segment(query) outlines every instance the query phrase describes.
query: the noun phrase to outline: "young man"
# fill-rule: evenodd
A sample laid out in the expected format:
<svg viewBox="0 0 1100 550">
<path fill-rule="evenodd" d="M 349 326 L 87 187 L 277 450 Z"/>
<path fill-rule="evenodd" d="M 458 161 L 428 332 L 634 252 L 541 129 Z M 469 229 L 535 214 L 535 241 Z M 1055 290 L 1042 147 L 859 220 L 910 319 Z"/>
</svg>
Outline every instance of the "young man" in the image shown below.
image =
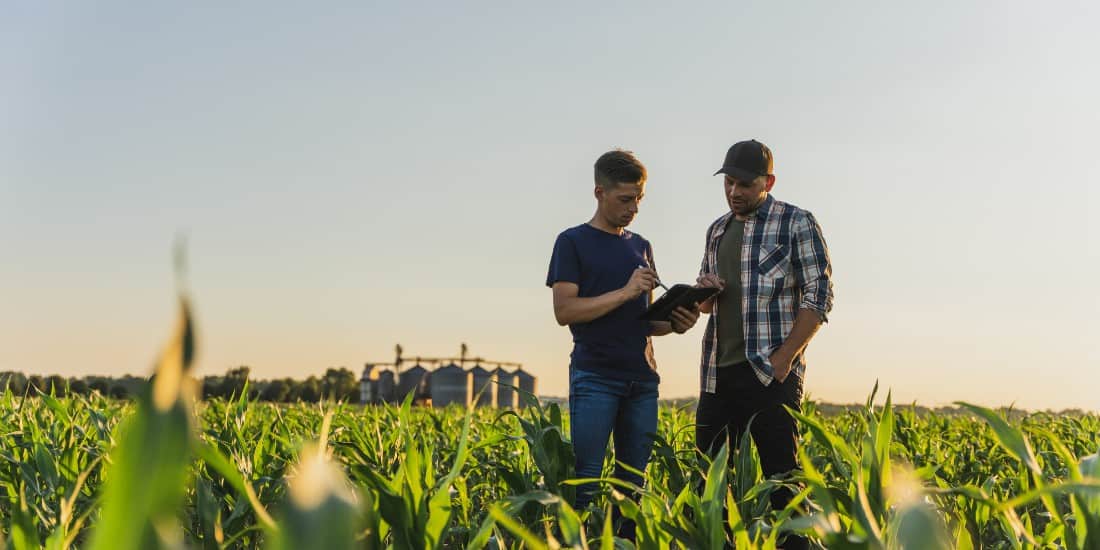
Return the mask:
<svg viewBox="0 0 1100 550">
<path fill-rule="evenodd" d="M 616 460 L 644 472 L 652 447 L 651 434 L 657 431 L 658 378 L 650 336 L 686 332 L 698 320 L 698 309 L 679 308 L 668 322 L 651 322 L 638 319 L 650 304 L 651 292 L 658 282 L 651 244 L 639 235 L 624 229 L 636 217 L 648 174 L 640 161 L 630 151 L 616 150 L 603 154 L 595 163 L 595 187 L 596 211 L 589 222 L 562 231 L 555 243 L 546 282 L 552 289 L 554 312 L 558 324 L 570 326 L 574 344 L 571 356 L 569 401 L 571 434 L 576 460 L 576 476 L 584 478 L 600 477 L 609 438 L 613 432 Z M 581 510 L 591 502 L 597 487 L 593 484 L 578 486 L 576 507 Z M 641 486 L 643 478 L 617 466 L 615 477 Z"/>
<path fill-rule="evenodd" d="M 752 139 L 734 144 L 728 151 L 722 168 L 714 175 L 724 174 L 725 199 L 730 211 L 710 226 L 698 284 L 723 289 L 717 296 L 700 305 L 700 310 L 710 314 L 703 340 L 701 394 L 696 416 L 696 440 L 699 450 L 712 455 L 728 437 L 729 448 L 734 450 L 752 418 L 751 431 L 765 477 L 787 472 L 797 467 L 797 424 L 782 406 L 800 411 L 805 363 L 804 350 L 832 307 L 831 263 L 821 229 L 811 213 L 769 196 L 775 182 L 772 153 L 766 146 Z M 787 490 L 772 494 L 773 509 L 782 510 L 794 495 Z M 806 540 L 789 536 L 784 549 L 806 548 Z"/>
</svg>

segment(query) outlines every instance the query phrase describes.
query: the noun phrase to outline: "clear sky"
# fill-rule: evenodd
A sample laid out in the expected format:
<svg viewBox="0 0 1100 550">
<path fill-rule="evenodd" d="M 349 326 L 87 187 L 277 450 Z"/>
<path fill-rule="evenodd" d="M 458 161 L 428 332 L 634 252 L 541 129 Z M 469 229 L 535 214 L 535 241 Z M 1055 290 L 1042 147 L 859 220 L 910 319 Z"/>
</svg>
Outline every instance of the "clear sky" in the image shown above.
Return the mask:
<svg viewBox="0 0 1100 550">
<path fill-rule="evenodd" d="M 287 7 L 270 3 L 23 3 L 6 5 L 0 22 L 0 369 L 63 375 L 144 373 L 171 328 L 174 310 L 171 245 L 177 232 L 189 235 L 190 277 L 200 329 L 201 375 L 249 364 L 257 377 L 298 377 L 390 358 L 397 342 L 411 355 L 451 355 L 465 341 L 473 354 L 525 363 L 546 394 L 565 395 L 570 337 L 554 320 L 545 274 L 555 235 L 592 216 L 591 165 L 599 154 L 615 146 L 634 150 L 650 170 L 647 196 L 632 228 L 652 241 L 661 278 L 668 283 L 694 281 L 708 224 L 725 211 L 717 168 L 728 145 L 750 137 L 766 142 L 775 151 L 776 197 L 811 210 L 821 223 L 833 258 L 836 296 L 832 318 L 810 345 L 806 388 L 814 397 L 837 402 L 863 401 L 877 379 L 900 401 L 934 405 L 959 400 L 1033 408 L 1100 408 L 1100 354 L 1097 350 L 1100 260 L 1096 220 L 1100 174 L 1099 4 L 1092 2 L 867 2 L 575 2 L 353 2 Z M 690 396 L 697 391 L 701 324 L 686 335 L 657 338 L 662 397 Z"/>
</svg>

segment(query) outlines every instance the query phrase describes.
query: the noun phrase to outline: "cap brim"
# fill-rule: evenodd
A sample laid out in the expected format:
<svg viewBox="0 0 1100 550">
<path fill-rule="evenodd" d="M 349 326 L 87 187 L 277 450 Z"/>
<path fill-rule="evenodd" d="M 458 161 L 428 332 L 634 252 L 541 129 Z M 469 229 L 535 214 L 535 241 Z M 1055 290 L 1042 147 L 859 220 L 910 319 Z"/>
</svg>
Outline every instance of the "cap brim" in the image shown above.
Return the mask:
<svg viewBox="0 0 1100 550">
<path fill-rule="evenodd" d="M 724 174 L 734 177 L 739 180 L 746 181 L 750 181 L 754 180 L 761 175 L 735 167 L 729 166 L 724 166 L 713 175 Z"/>
</svg>

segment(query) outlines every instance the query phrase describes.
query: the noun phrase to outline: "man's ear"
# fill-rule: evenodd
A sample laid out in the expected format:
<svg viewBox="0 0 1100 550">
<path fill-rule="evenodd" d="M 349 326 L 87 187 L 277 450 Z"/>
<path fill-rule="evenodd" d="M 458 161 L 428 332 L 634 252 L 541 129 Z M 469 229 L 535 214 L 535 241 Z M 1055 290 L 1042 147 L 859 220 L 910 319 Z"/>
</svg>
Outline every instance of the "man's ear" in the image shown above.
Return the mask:
<svg viewBox="0 0 1100 550">
<path fill-rule="evenodd" d="M 766 182 L 765 191 L 770 192 L 775 183 L 775 175 L 771 174 L 766 174 Z"/>
<path fill-rule="evenodd" d="M 597 200 L 598 201 L 602 199 L 603 193 L 603 187 L 599 185 L 595 185 L 594 188 L 594 196 Z"/>
</svg>

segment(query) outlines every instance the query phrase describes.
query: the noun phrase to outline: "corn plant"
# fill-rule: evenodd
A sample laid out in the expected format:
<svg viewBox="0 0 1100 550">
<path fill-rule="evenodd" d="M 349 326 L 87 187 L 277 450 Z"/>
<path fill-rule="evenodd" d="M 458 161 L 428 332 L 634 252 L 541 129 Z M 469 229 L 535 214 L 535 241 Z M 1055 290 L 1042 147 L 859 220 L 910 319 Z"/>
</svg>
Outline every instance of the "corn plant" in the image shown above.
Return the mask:
<svg viewBox="0 0 1100 550">
<path fill-rule="evenodd" d="M 181 291 L 177 325 L 153 369 L 149 383 L 130 401 L 36 390 L 0 392 L 0 549 L 51 548 L 348 548 L 641 549 L 734 547 L 773 550 L 787 534 L 801 534 L 820 547 L 846 549 L 1100 549 L 1100 416 L 1088 413 L 1056 414 L 989 409 L 960 402 L 958 411 L 920 412 L 914 406 L 876 405 L 877 384 L 864 405 L 826 416 L 811 400 L 792 413 L 800 429 L 799 471 L 766 479 L 748 432 L 732 447 L 723 447 L 712 460 L 695 452 L 692 407 L 661 407 L 652 457 L 640 487 L 609 477 L 616 462 L 612 453 L 599 479 L 576 479 L 566 413 L 527 394 L 523 411 L 413 407 L 411 403 L 362 406 L 328 401 L 320 404 L 275 404 L 252 401 L 247 390 L 232 398 L 197 402 L 189 374 L 198 348 L 190 300 Z M 589 510 L 572 509 L 577 484 L 598 483 L 603 490 Z M 611 520 L 615 512 L 636 523 L 634 541 L 616 538 Z M 782 487 L 796 494 L 785 510 L 772 510 L 769 495 Z"/>
</svg>

